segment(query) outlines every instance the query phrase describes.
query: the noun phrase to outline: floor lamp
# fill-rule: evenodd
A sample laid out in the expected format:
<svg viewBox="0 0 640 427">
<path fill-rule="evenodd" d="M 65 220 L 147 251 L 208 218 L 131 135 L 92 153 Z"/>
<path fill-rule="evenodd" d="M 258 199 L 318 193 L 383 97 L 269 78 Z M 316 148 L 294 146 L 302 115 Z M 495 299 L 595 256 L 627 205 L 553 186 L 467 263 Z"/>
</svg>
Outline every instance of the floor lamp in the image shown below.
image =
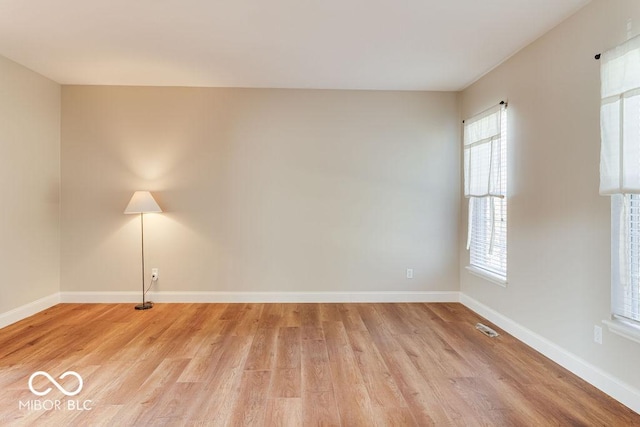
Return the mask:
<svg viewBox="0 0 640 427">
<path fill-rule="evenodd" d="M 144 253 L 144 226 L 143 219 L 145 213 L 158 213 L 163 212 L 149 191 L 135 191 L 124 212 L 126 214 L 140 214 L 141 228 L 141 249 L 142 271 L 142 304 L 136 305 L 135 310 L 145 310 L 153 307 L 153 303 L 150 301 L 145 301 L 145 297 L 146 293 L 145 288 L 145 276 Z"/>
</svg>

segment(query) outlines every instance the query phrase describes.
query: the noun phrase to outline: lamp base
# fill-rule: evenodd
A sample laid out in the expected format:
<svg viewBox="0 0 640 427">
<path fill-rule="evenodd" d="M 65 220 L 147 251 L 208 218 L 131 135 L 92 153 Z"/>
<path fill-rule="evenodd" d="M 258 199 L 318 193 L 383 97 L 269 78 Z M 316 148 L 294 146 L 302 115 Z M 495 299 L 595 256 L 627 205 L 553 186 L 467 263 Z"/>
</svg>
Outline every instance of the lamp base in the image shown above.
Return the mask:
<svg viewBox="0 0 640 427">
<path fill-rule="evenodd" d="M 153 306 L 153 302 L 149 301 L 147 301 L 142 304 L 136 305 L 135 308 L 137 310 L 144 310 L 151 309 Z"/>
</svg>

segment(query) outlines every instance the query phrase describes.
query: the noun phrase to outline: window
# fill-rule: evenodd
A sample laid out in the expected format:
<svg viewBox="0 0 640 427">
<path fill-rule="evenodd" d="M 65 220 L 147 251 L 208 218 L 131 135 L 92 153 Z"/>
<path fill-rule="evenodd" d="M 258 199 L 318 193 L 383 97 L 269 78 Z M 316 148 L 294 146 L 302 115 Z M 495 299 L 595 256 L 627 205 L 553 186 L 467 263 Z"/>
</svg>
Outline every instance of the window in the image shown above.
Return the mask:
<svg viewBox="0 0 640 427">
<path fill-rule="evenodd" d="M 501 104 L 465 121 L 464 138 L 465 172 L 465 196 L 469 198 L 469 218 L 467 247 L 470 252 L 470 266 L 472 270 L 502 283 L 506 282 L 507 268 L 507 130 L 506 104 Z"/>
<path fill-rule="evenodd" d="M 601 73 L 601 147 L 600 170 L 600 194 L 611 196 L 612 210 L 612 251 L 611 255 L 612 287 L 611 309 L 613 321 L 606 321 L 612 331 L 640 342 L 640 37 L 636 37 L 602 54 Z"/>
</svg>

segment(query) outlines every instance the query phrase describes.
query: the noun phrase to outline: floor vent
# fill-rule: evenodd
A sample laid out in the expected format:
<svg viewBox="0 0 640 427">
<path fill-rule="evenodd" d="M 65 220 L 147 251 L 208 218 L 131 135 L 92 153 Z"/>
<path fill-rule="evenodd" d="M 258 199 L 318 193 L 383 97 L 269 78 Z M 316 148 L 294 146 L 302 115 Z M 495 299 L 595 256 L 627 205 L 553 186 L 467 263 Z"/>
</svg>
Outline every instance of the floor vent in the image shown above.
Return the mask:
<svg viewBox="0 0 640 427">
<path fill-rule="evenodd" d="M 493 338 L 499 336 L 499 334 L 494 330 L 481 323 L 477 323 L 476 325 L 476 329 L 477 329 L 489 337 Z"/>
</svg>

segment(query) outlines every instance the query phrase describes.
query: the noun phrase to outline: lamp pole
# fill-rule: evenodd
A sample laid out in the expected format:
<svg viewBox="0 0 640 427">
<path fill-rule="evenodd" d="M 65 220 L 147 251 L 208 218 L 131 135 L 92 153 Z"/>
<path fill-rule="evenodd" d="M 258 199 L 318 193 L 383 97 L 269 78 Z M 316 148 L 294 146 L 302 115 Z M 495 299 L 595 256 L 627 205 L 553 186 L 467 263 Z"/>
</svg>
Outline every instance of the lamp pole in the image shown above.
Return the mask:
<svg viewBox="0 0 640 427">
<path fill-rule="evenodd" d="M 144 310 L 149 309 L 153 307 L 153 303 L 145 301 L 145 274 L 144 251 L 144 224 L 143 219 L 144 213 L 140 212 L 141 226 L 141 253 L 142 275 L 142 304 L 135 306 L 135 310 Z"/>
</svg>

